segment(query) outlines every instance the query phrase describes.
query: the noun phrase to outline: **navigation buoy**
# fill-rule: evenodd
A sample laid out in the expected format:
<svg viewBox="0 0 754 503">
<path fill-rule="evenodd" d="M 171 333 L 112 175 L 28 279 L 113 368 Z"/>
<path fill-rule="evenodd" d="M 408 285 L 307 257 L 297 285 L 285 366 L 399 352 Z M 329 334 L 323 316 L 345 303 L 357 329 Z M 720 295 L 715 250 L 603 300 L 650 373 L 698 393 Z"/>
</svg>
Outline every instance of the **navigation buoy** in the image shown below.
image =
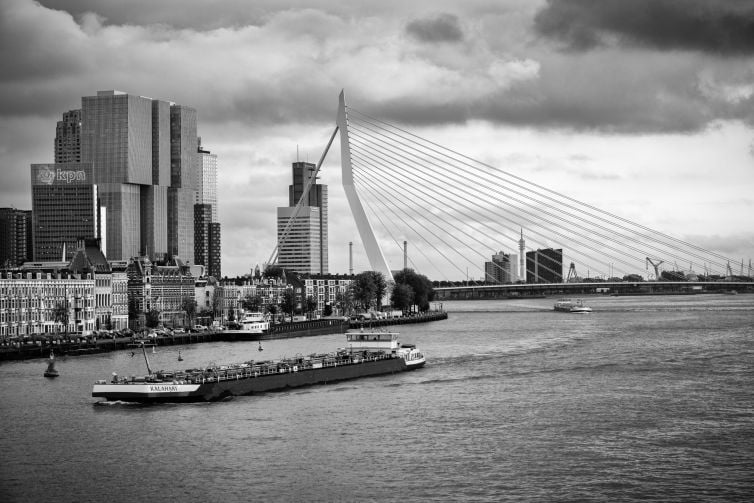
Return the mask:
<svg viewBox="0 0 754 503">
<path fill-rule="evenodd" d="M 183 361 L 182 354 L 181 356 L 181 352 L 179 349 L 178 354 L 178 361 Z"/>
<path fill-rule="evenodd" d="M 48 366 L 44 373 L 44 377 L 53 378 L 58 377 L 59 373 L 55 368 L 55 359 L 53 351 L 51 349 L 48 362 Z"/>
</svg>

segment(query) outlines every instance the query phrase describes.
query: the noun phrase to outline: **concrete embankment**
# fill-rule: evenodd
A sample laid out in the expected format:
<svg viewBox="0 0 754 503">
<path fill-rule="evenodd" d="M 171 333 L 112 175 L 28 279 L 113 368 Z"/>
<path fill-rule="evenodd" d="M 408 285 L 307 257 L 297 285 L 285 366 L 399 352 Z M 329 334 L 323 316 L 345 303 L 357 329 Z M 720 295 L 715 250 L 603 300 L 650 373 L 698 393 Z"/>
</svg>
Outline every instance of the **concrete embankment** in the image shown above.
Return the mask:
<svg viewBox="0 0 754 503">
<path fill-rule="evenodd" d="M 447 312 L 441 311 L 436 311 L 412 316 L 396 318 L 391 318 L 372 320 L 359 321 L 351 320 L 349 328 L 356 329 L 374 327 L 382 327 L 396 325 L 419 323 L 442 320 L 447 319 L 448 315 Z"/>
<path fill-rule="evenodd" d="M 247 341 L 268 340 L 344 333 L 350 328 L 360 328 L 379 327 L 409 323 L 418 323 L 446 319 L 448 313 L 438 312 L 417 316 L 360 322 L 331 319 L 315 320 L 292 323 L 284 323 L 273 325 L 268 332 L 262 334 L 233 330 L 195 332 L 148 338 L 130 337 L 105 338 L 89 337 L 65 337 L 52 341 L 32 339 L 13 343 L 5 342 L 0 346 L 0 360 L 17 360 L 48 357 L 51 350 L 57 355 L 72 356 L 131 349 L 136 348 L 143 342 L 149 345 L 166 346 L 222 341 Z"/>
</svg>

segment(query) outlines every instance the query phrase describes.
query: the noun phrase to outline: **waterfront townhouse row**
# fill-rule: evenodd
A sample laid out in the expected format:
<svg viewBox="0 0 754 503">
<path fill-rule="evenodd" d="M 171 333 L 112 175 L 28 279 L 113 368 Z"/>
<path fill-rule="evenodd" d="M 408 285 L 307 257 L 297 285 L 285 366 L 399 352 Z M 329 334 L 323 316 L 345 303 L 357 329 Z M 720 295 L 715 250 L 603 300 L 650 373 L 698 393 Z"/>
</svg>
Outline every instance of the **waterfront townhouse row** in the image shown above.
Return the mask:
<svg viewBox="0 0 754 503">
<path fill-rule="evenodd" d="M 5 338 L 36 334 L 71 333 L 89 333 L 95 329 L 95 281 L 89 273 L 85 275 L 64 273 L 55 274 L 47 273 L 22 273 L 2 272 L 0 276 L 0 337 Z"/>
</svg>

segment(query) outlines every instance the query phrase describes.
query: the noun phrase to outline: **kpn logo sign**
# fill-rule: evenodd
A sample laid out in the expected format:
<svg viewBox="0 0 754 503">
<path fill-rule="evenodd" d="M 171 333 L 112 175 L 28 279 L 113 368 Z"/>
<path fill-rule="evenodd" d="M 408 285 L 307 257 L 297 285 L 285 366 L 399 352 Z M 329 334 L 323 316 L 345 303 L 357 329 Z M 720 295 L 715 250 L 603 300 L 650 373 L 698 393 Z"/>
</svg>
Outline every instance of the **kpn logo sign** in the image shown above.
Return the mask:
<svg viewBox="0 0 754 503">
<path fill-rule="evenodd" d="M 43 165 L 38 167 L 36 179 L 41 184 L 48 185 L 52 185 L 56 183 L 61 183 L 69 184 L 77 182 L 85 182 L 87 177 L 85 170 L 73 170 L 47 165 Z"/>
</svg>

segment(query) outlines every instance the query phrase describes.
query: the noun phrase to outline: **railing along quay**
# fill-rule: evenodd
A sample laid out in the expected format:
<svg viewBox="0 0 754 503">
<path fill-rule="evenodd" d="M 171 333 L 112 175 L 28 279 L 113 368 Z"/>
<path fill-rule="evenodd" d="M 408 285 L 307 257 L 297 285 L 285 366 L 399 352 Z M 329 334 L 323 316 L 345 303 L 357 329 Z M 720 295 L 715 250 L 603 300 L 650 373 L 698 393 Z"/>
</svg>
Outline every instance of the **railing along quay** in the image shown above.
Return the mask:
<svg viewBox="0 0 754 503">
<path fill-rule="evenodd" d="M 374 327 L 381 327 L 385 326 L 406 324 L 419 323 L 442 320 L 447 319 L 448 315 L 446 311 L 435 311 L 433 312 L 425 313 L 412 316 L 396 318 L 374 319 L 361 321 L 353 320 L 350 321 L 350 328 L 355 329 Z"/>
</svg>

